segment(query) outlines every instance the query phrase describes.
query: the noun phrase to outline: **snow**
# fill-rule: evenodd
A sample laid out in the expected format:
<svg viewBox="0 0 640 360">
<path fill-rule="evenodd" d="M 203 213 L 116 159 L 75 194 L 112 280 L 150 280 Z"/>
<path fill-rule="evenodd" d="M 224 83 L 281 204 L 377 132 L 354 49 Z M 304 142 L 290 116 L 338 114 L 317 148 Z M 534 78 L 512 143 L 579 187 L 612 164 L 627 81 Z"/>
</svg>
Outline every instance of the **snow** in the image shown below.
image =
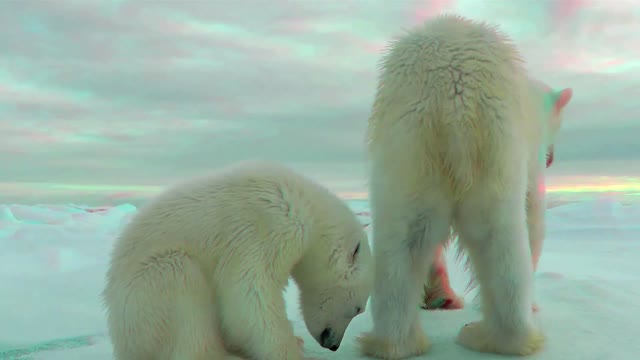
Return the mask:
<svg viewBox="0 0 640 360">
<path fill-rule="evenodd" d="M 0 359 L 21 359 L 40 360 L 73 359 L 112 360 L 110 341 L 104 336 L 106 328 L 103 309 L 99 294 L 103 286 L 109 250 L 117 233 L 137 210 L 132 204 L 99 209 L 67 205 L 0 205 L 0 294 Z M 619 199 L 600 198 L 560 204 L 548 210 L 548 236 L 536 281 L 536 296 L 541 309 L 537 318 L 548 336 L 546 350 L 530 359 L 570 360 L 635 359 L 640 350 L 635 330 L 640 323 L 640 200 L 630 196 Z M 458 311 L 420 312 L 423 325 L 432 343 L 432 350 L 423 358 L 434 359 L 503 359 L 503 357 L 470 352 L 453 343 L 459 327 L 480 317 L 477 307 L 470 303 L 474 294 L 469 292 L 466 296 L 468 307 Z M 290 318 L 298 335 L 305 339 L 307 356 L 328 359 L 359 359 L 353 338 L 371 327 L 370 312 L 355 318 L 348 330 L 341 348 L 335 354 L 320 348 L 307 332 L 298 310 L 296 286 L 290 286 L 285 293 Z M 451 253 L 449 257 L 452 284 L 456 290 L 463 291 L 468 277 L 454 261 Z M 354 210 L 360 213 L 367 210 L 367 201 L 349 201 Z M 370 222 L 365 213 L 362 217 L 364 224 Z"/>
</svg>

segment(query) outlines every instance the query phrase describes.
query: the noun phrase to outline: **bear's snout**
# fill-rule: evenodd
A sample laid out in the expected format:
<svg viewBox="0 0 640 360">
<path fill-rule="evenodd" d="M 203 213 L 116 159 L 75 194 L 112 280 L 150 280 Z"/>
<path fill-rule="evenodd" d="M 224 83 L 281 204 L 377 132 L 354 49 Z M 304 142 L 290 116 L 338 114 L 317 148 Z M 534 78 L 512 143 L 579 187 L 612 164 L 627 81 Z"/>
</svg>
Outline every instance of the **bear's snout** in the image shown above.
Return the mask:
<svg viewBox="0 0 640 360">
<path fill-rule="evenodd" d="M 340 341 L 336 339 L 334 331 L 330 328 L 326 328 L 321 332 L 320 337 L 320 345 L 324 348 L 326 348 L 332 351 L 337 351 L 340 345 Z"/>
</svg>

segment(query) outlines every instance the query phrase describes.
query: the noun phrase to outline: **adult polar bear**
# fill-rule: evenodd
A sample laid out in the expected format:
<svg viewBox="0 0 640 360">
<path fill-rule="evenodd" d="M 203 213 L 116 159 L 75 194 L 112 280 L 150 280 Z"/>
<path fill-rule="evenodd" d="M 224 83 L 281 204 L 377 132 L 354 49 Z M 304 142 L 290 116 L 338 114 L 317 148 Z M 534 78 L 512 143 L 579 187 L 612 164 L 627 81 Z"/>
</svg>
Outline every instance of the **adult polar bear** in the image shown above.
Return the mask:
<svg viewBox="0 0 640 360">
<path fill-rule="evenodd" d="M 352 318 L 364 311 L 372 285 L 372 260 L 366 234 L 353 212 L 338 198 L 323 187 L 280 165 L 253 162 L 231 167 L 217 174 L 188 182 L 167 191 L 139 212 L 126 227 L 115 244 L 103 294 L 107 309 L 108 325 L 116 360 L 214 360 L 247 358 L 265 360 L 297 360 L 303 358 L 300 339 L 295 337 L 287 317 L 282 292 L 291 275 L 300 288 L 303 317 L 312 336 L 324 347 L 336 351 Z"/>
<path fill-rule="evenodd" d="M 457 343 L 476 351 L 518 355 L 532 354 L 540 350 L 544 342 L 544 334 L 532 323 L 532 264 L 528 236 L 542 229 L 527 227 L 526 193 L 537 196 L 545 165 L 545 156 L 560 123 L 548 123 L 534 85 L 529 79 L 516 49 L 508 38 L 493 27 L 457 16 L 446 15 L 436 18 L 396 39 L 383 59 L 381 78 L 369 124 L 369 153 L 371 160 L 370 195 L 373 228 L 375 279 L 371 302 L 374 325 L 372 331 L 361 336 L 359 340 L 363 354 L 384 359 L 399 359 L 422 354 L 428 350 L 429 342 L 420 325 L 417 312 L 422 286 L 438 248 L 449 239 L 451 225 L 458 232 L 460 245 L 465 249 L 480 287 L 483 319 L 461 328 Z"/>
<path fill-rule="evenodd" d="M 463 301 L 450 287 L 447 267 L 442 246 L 436 251 L 435 260 L 432 264 L 427 281 L 424 286 L 424 296 L 421 306 L 425 309 L 459 309 L 463 307 Z M 571 99 L 572 91 L 569 87 L 561 90 L 554 90 L 544 83 L 532 80 L 531 85 L 535 101 L 544 111 L 543 118 L 549 125 L 549 133 L 552 137 L 549 142 L 551 143 L 547 148 L 545 159 L 545 165 L 548 169 L 554 161 L 554 144 L 553 137 L 559 130 L 562 120 L 562 111 Z M 530 246 L 532 254 L 533 270 L 536 271 L 543 247 L 545 228 L 544 214 L 546 207 L 546 193 L 544 177 L 540 177 L 538 181 L 538 188 L 528 190 L 527 197 L 527 218 Z M 534 312 L 538 309 L 534 303 Z"/>
</svg>

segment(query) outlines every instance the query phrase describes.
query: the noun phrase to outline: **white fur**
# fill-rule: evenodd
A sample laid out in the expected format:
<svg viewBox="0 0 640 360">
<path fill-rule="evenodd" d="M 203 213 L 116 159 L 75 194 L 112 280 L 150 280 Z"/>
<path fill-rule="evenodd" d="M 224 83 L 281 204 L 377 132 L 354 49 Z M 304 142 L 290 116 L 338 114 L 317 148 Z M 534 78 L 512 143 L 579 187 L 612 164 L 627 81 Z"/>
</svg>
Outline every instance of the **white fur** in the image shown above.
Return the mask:
<svg viewBox="0 0 640 360">
<path fill-rule="evenodd" d="M 541 163 L 529 162 L 529 177 L 526 201 L 528 232 L 530 248 L 532 253 L 533 269 L 536 271 L 542 251 L 545 233 L 546 186 L 544 172 L 544 168 Z M 539 140 L 541 147 L 545 149 L 546 156 L 553 156 L 556 136 L 560 129 L 562 122 L 562 110 L 570 100 L 572 95 L 571 89 L 563 89 L 560 93 L 556 93 L 547 85 L 535 79 L 530 79 L 529 86 L 534 105 L 542 109 L 541 117 L 544 125 L 543 138 Z M 555 95 L 565 95 L 564 103 L 560 103 L 561 99 L 556 99 Z M 549 106 L 554 107 L 549 110 Z"/>
<path fill-rule="evenodd" d="M 109 330 L 116 360 L 207 360 L 247 358 L 265 360 L 303 359 L 301 347 L 286 316 L 283 290 L 291 275 L 300 287 L 302 310 L 309 331 L 316 340 L 326 347 L 338 346 L 351 319 L 364 310 L 372 284 L 372 259 L 365 232 L 354 214 L 342 201 L 323 187 L 280 165 L 264 163 L 247 163 L 228 168 L 214 175 L 197 179 L 170 189 L 140 211 L 126 227 L 115 244 L 103 294 L 107 309 Z M 325 328 L 333 329 L 322 344 L 321 334 Z M 360 249 L 356 256 L 352 255 L 359 243 Z"/>
<path fill-rule="evenodd" d="M 375 282 L 371 300 L 374 329 L 360 338 L 362 353 L 384 359 L 399 359 L 422 354 L 428 350 L 429 343 L 419 323 L 418 308 L 422 286 L 438 248 L 449 239 L 451 225 L 459 236 L 459 244 L 466 250 L 481 291 L 483 320 L 463 327 L 458 338 L 460 344 L 476 351 L 518 355 L 525 355 L 539 351 L 545 339 L 532 320 L 532 264 L 528 233 L 536 233 L 536 249 L 541 249 L 544 226 L 540 218 L 527 222 L 527 204 L 533 217 L 543 217 L 543 198 L 538 190 L 545 164 L 540 157 L 551 143 L 556 123 L 544 123 L 540 93 L 528 77 L 522 60 L 510 40 L 493 27 L 456 16 L 443 16 L 429 21 L 394 40 L 383 60 L 380 82 L 369 124 L 368 140 L 371 163 L 370 195 L 372 214 L 375 268 Z"/>
<path fill-rule="evenodd" d="M 572 97 L 572 89 L 566 87 L 560 91 L 556 91 L 544 83 L 535 79 L 530 79 L 529 84 L 534 105 L 541 114 L 541 120 L 546 128 L 546 137 L 542 144 L 541 148 L 545 148 L 545 158 L 554 157 L 555 138 L 562 124 L 562 112 Z M 530 169 L 529 180 L 526 200 L 528 233 L 534 271 L 536 271 L 542 251 L 545 235 L 545 219 L 546 199 L 545 178 L 539 163 L 532 163 Z M 430 270 L 429 277 L 424 285 L 425 295 L 421 306 L 426 309 L 458 309 L 464 307 L 463 302 L 448 285 L 448 273 L 442 250 L 443 246 L 438 248 L 435 258 Z M 457 247 L 458 262 L 465 257 L 464 247 Z M 474 288 L 477 284 L 472 275 L 467 290 Z M 465 268 L 469 269 L 471 265 L 466 257 Z M 535 313 L 539 309 L 534 302 L 533 309 Z M 449 240 L 453 240 L 458 236 L 454 233 Z M 450 245 L 450 241 L 445 245 Z"/>
</svg>

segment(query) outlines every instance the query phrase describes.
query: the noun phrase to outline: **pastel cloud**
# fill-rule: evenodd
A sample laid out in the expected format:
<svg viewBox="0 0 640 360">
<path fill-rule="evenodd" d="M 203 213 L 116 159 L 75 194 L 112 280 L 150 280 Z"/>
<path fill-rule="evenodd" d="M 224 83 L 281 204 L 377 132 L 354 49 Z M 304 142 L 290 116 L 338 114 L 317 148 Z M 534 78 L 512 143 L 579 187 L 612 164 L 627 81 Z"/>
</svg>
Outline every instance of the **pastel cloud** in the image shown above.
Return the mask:
<svg viewBox="0 0 640 360">
<path fill-rule="evenodd" d="M 576 95 L 566 115 L 567 123 L 558 155 L 568 169 L 586 159 L 617 160 L 631 158 L 640 151 L 640 145 L 629 134 L 637 133 L 640 103 L 632 100 L 640 87 L 640 25 L 639 6 L 631 1 L 550 0 L 537 2 L 526 0 L 479 2 L 475 0 L 321 1 L 144 1 L 24 0 L 0 3 L 0 159 L 0 182 L 66 182 L 73 183 L 160 184 L 246 158 L 265 158 L 284 161 L 332 184 L 360 189 L 365 185 L 363 134 L 376 83 L 378 57 L 387 40 L 405 28 L 442 12 L 454 12 L 499 24 L 518 41 L 533 73 L 555 86 L 572 86 Z"/>
</svg>

